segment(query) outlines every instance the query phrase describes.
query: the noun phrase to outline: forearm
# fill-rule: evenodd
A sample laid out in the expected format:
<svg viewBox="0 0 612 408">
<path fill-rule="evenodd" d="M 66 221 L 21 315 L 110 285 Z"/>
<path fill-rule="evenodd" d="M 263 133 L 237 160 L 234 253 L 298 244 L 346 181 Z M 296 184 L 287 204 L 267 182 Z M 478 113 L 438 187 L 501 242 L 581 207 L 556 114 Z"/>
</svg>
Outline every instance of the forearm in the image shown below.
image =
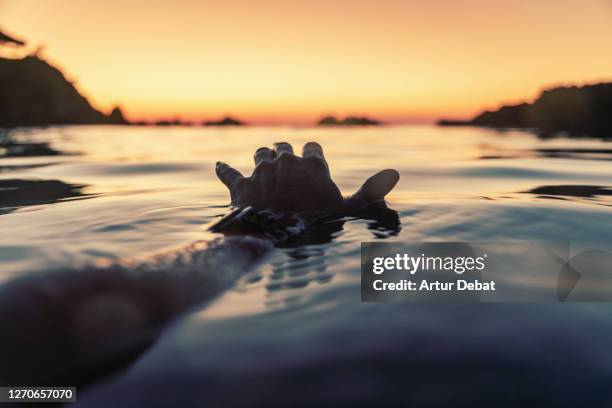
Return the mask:
<svg viewBox="0 0 612 408">
<path fill-rule="evenodd" d="M 253 267 L 272 249 L 270 240 L 246 236 L 217 238 L 210 242 L 198 242 L 180 250 L 159 255 L 143 262 L 123 262 L 104 267 L 93 267 L 52 271 L 17 279 L 0 287 L 0 321 L 14 323 L 0 338 L 0 357 L 6 369 L 0 370 L 0 382 L 5 385 L 48 384 L 76 381 L 95 376 L 113 366 L 127 362 L 154 341 L 164 323 L 197 303 L 209 301 L 232 285 L 241 274 Z"/>
</svg>

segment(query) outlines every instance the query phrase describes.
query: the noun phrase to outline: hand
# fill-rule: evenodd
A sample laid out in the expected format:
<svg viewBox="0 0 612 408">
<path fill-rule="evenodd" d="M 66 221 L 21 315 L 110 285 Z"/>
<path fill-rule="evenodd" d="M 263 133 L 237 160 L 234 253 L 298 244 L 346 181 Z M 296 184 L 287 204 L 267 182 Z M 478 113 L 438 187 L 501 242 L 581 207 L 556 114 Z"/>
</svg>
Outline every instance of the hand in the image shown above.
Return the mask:
<svg viewBox="0 0 612 408">
<path fill-rule="evenodd" d="M 319 215 L 357 211 L 382 200 L 393 188 L 399 180 L 399 173 L 395 170 L 389 169 L 381 171 L 368 179 L 356 193 L 349 197 L 344 198 L 330 176 L 328 165 L 324 157 L 322 148 L 316 141 L 304 144 L 302 157 L 294 155 L 292 146 L 286 142 L 274 144 L 274 151 L 264 146 L 255 152 L 254 158 L 256 166 L 251 177 L 245 177 L 239 172 L 225 163 L 217 162 L 216 173 L 219 178 L 230 190 L 232 204 L 239 207 L 251 207 L 261 210 L 270 210 L 277 213 L 293 212 L 311 215 Z"/>
</svg>

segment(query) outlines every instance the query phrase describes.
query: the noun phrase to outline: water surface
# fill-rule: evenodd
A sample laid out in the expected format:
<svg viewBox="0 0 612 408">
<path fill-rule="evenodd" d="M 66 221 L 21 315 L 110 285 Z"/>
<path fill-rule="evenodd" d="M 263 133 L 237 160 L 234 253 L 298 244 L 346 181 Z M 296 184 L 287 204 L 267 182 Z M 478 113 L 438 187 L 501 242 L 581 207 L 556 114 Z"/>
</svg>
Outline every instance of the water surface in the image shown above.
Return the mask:
<svg viewBox="0 0 612 408">
<path fill-rule="evenodd" d="M 387 200 L 400 217 L 385 222 L 348 218 L 306 236 L 299 244 L 273 250 L 258 267 L 235 279 L 212 303 L 201 303 L 165 330 L 160 340 L 130 367 L 114 377 L 107 386 L 140 402 L 144 395 L 135 390 L 173 375 L 173 388 L 183 392 L 185 405 L 194 400 L 239 404 L 229 387 L 244 387 L 260 404 L 306 392 L 305 401 L 320 402 L 326 394 L 313 392 L 324 381 L 339 401 L 372 400 L 400 392 L 399 378 L 406 377 L 407 402 L 470 400 L 464 386 L 484 386 L 488 400 L 511 402 L 508 395 L 528 395 L 543 401 L 556 386 L 554 397 L 566 403 L 607 397 L 602 380 L 612 374 L 612 355 L 607 348 L 612 338 L 611 309 L 607 304 L 537 305 L 467 305 L 361 304 L 359 289 L 360 242 L 375 240 L 414 241 L 612 241 L 612 142 L 597 139 L 541 138 L 527 132 L 423 126 L 400 126 L 361 128 L 260 128 L 108 127 L 100 126 L 13 130 L 8 137 L 20 143 L 44 143 L 61 154 L 39 156 L 7 154 L 0 161 L 0 279 L 5 285 L 20 277 L 50 275 L 67 268 L 78 271 L 90 265 L 146 261 L 157 254 L 183 250 L 196 242 L 216 239 L 206 227 L 229 211 L 229 194 L 213 173 L 215 161 L 223 160 L 249 175 L 255 149 L 288 140 L 298 152 L 306 141 L 315 140 L 323 146 L 334 179 L 345 195 L 354 192 L 368 176 L 383 168 L 397 168 L 402 178 Z M 90 402 L 108 403 L 107 387 L 92 387 Z M 565 374 L 584 372 L 583 379 L 569 387 Z M 147 397 L 162 398 L 165 394 L 160 390 Z M 255 371 L 267 379 L 253 379 Z M 282 391 L 271 391 L 268 382 Z"/>
</svg>

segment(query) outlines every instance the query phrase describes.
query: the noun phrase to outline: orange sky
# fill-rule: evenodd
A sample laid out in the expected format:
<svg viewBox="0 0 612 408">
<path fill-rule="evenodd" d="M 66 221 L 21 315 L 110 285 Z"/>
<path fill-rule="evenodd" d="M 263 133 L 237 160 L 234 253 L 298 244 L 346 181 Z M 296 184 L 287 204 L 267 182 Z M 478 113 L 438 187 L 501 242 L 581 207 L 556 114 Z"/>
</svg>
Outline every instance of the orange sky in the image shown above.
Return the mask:
<svg viewBox="0 0 612 408">
<path fill-rule="evenodd" d="M 441 116 L 468 117 L 483 108 L 534 97 L 541 87 L 562 83 L 585 83 L 612 78 L 612 3 L 608 0 L 521 0 L 505 1 L 483 0 L 380 0 L 374 1 L 348 0 L 227 0 L 219 1 L 185 0 L 164 1 L 148 0 L 0 0 L 0 25 L 9 32 L 29 40 L 31 45 L 45 44 L 44 56 L 64 68 L 66 73 L 99 109 L 107 110 L 119 102 L 130 119 L 180 118 L 201 120 L 231 114 L 254 123 L 309 123 L 323 114 L 366 114 L 393 122 L 418 122 L 434 120 Z"/>
</svg>

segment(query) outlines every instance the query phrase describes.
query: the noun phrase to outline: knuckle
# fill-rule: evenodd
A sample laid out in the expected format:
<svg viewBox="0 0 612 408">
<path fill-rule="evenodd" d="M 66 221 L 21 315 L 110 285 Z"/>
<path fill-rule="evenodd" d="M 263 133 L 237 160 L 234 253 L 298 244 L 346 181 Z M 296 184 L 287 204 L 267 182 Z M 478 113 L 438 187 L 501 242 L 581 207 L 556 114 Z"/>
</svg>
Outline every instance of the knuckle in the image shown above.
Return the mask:
<svg viewBox="0 0 612 408">
<path fill-rule="evenodd" d="M 299 162 L 299 158 L 293 154 L 288 152 L 283 152 L 279 155 L 278 160 L 279 162 L 285 164 L 291 164 Z"/>
<path fill-rule="evenodd" d="M 257 149 L 254 155 L 255 158 L 269 158 L 273 156 L 273 151 L 266 147 L 259 147 L 261 148 Z"/>
<path fill-rule="evenodd" d="M 312 169 L 319 170 L 327 170 L 327 165 L 325 161 L 321 158 L 317 156 L 311 156 L 304 157 L 304 161 L 307 166 Z"/>
<path fill-rule="evenodd" d="M 266 173 L 272 171 L 276 166 L 270 161 L 263 161 L 257 165 L 255 169 L 255 173 Z"/>
<path fill-rule="evenodd" d="M 275 143 L 275 147 L 277 151 L 277 152 L 281 153 L 286 152 L 292 153 L 293 151 L 292 145 L 286 142 L 277 142 L 279 143 Z"/>
<path fill-rule="evenodd" d="M 320 144 L 315 141 L 308 141 L 304 146 L 305 148 L 312 149 L 322 150 L 322 148 L 320 145 Z"/>
<path fill-rule="evenodd" d="M 248 178 L 238 178 L 233 184 L 233 188 L 239 190 L 245 189 L 250 183 L 250 179 Z"/>
<path fill-rule="evenodd" d="M 268 179 L 276 171 L 277 163 L 270 161 L 261 161 L 255 168 L 253 173 L 253 177 L 257 179 Z"/>
</svg>

